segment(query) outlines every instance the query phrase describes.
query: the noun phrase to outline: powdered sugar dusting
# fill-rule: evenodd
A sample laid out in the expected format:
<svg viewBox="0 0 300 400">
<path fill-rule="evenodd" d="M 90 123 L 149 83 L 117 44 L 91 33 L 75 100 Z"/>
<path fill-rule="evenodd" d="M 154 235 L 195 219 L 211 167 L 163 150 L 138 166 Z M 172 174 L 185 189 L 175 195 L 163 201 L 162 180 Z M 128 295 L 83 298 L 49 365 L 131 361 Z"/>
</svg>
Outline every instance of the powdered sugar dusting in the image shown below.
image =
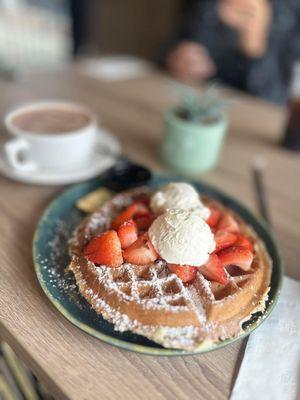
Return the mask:
<svg viewBox="0 0 300 400">
<path fill-rule="evenodd" d="M 132 197 L 139 193 L 138 189 L 124 194 L 118 195 L 111 201 L 87 219 L 77 230 L 71 243 L 71 253 L 76 254 L 70 266 L 75 275 L 80 291 L 87 299 L 95 310 L 115 325 L 115 329 L 121 331 L 127 330 L 141 334 L 167 347 L 190 349 L 197 347 L 201 343 L 207 340 L 214 342 L 242 333 L 240 319 L 246 315 L 238 316 L 225 321 L 224 317 L 220 321 L 212 316 L 227 313 L 226 308 L 230 308 L 237 297 L 243 294 L 243 282 L 247 282 L 248 277 L 242 275 L 233 277 L 228 274 L 228 284 L 222 285 L 210 282 L 199 271 L 193 284 L 185 286 L 177 276 L 169 271 L 165 262 L 161 260 L 150 266 L 135 266 L 125 262 L 121 267 L 112 269 L 105 266 L 97 266 L 92 263 L 88 263 L 89 270 L 97 277 L 99 287 L 104 288 L 104 296 L 99 290 L 93 291 L 86 281 L 80 269 L 80 262 L 77 258 L 81 251 L 82 246 L 94 235 L 108 228 L 115 215 L 132 202 Z M 131 318 L 125 313 L 120 312 L 121 304 L 140 306 L 144 312 L 157 310 L 164 314 L 171 313 L 178 313 L 178 318 L 182 318 L 183 313 L 194 312 L 196 324 L 181 326 L 166 326 L 162 323 L 156 323 L 154 317 L 151 325 L 143 323 L 136 318 Z M 111 307 L 105 299 L 114 295 L 120 307 Z M 250 289 L 255 295 L 255 289 L 250 284 Z M 256 299 L 253 305 L 258 304 Z"/>
<path fill-rule="evenodd" d="M 150 266 L 140 267 L 125 263 L 119 268 L 111 269 L 103 265 L 99 266 L 87 261 L 87 267 L 94 275 L 98 285 L 104 287 L 107 294 L 115 297 L 118 301 L 113 305 L 108 302 L 94 286 L 90 284 L 82 274 L 80 258 L 82 253 L 82 249 L 90 238 L 109 228 L 112 220 L 117 213 L 132 202 L 132 197 L 145 192 L 145 188 L 134 190 L 127 194 L 118 195 L 111 201 L 85 219 L 76 229 L 71 240 L 69 241 L 72 232 L 78 221 L 68 226 L 62 221 L 57 221 L 52 241 L 47 244 L 50 251 L 47 256 L 39 260 L 42 268 L 47 271 L 52 288 L 58 288 L 62 296 L 67 294 L 70 300 L 79 307 L 88 310 L 83 297 L 87 300 L 95 311 L 114 324 L 115 329 L 121 332 L 128 331 L 143 335 L 150 339 L 167 347 L 191 350 L 208 340 L 215 342 L 241 334 L 241 321 L 233 318 L 225 323 L 215 320 L 215 312 L 219 313 L 229 307 L 236 298 L 243 294 L 244 284 L 248 284 L 248 289 L 253 291 L 253 309 L 257 309 L 257 303 L 263 310 L 264 306 L 260 293 L 255 297 L 255 287 L 252 282 L 248 283 L 246 275 L 236 276 L 229 276 L 228 284 L 224 286 L 212 284 L 198 272 L 196 281 L 191 285 L 184 285 L 176 275 L 170 272 L 163 260 L 154 263 Z M 169 326 L 165 324 L 152 322 L 146 324 L 140 321 L 138 316 L 131 318 L 122 308 L 122 304 L 134 304 L 138 306 L 145 312 L 157 312 L 163 316 L 168 313 L 172 313 L 179 320 L 184 313 L 194 313 L 197 323 L 192 326 L 189 322 L 184 326 Z M 68 243 L 72 260 L 70 267 L 72 274 L 65 271 L 65 267 L 69 262 L 69 257 L 66 251 Z M 255 246 L 257 253 L 261 252 L 261 246 Z M 243 321 L 249 317 L 243 315 Z M 255 275 L 254 269 L 251 273 Z M 76 279 L 75 283 L 73 273 Z"/>
<path fill-rule="evenodd" d="M 176 327 L 171 327 L 165 326 L 163 327 L 155 325 L 146 325 L 135 319 L 130 319 L 127 315 L 112 307 L 102 298 L 89 287 L 86 281 L 78 268 L 71 266 L 76 278 L 79 287 L 82 294 L 89 299 L 89 301 L 93 307 L 97 312 L 102 314 L 103 317 L 114 324 L 116 330 L 121 332 L 129 330 L 142 335 L 157 342 L 162 344 L 166 347 L 180 348 L 192 350 L 199 339 L 200 332 L 198 328 L 194 326 Z M 162 304 L 151 303 L 151 299 L 147 299 L 146 302 L 150 300 L 150 304 L 146 305 L 145 310 L 147 306 L 151 308 L 162 307 L 165 312 L 167 308 L 174 309 L 174 306 L 168 305 L 167 300 L 168 296 L 167 295 Z M 98 279 L 105 279 L 106 274 L 101 267 L 95 267 L 97 270 Z M 131 270 L 130 264 L 125 264 L 125 269 Z M 113 290 L 115 282 L 109 286 Z M 138 301 L 143 301 L 143 299 L 138 299 Z"/>
<path fill-rule="evenodd" d="M 199 321 L 201 324 L 205 324 L 207 320 L 207 318 L 205 310 L 203 306 L 203 301 L 201 297 L 196 289 L 194 285 L 190 285 L 188 288 L 189 293 L 192 301 L 195 307 L 199 320 Z"/>
<path fill-rule="evenodd" d="M 164 261 L 160 261 L 147 268 L 140 267 L 136 267 L 128 263 L 124 263 L 120 268 L 108 268 L 104 266 L 93 266 L 97 272 L 99 282 L 105 285 L 107 292 L 112 291 L 125 300 L 134 300 L 136 304 L 142 305 L 144 309 L 152 310 L 157 309 L 172 311 L 181 311 L 188 310 L 189 306 L 189 299 L 182 283 L 174 274 L 166 275 L 166 265 Z"/>
<path fill-rule="evenodd" d="M 50 283 L 53 288 L 58 288 L 61 292 L 66 293 L 70 293 L 76 289 L 76 284 L 73 278 L 70 274 L 66 276 L 64 265 L 67 265 L 69 258 L 65 248 L 63 245 L 67 246 L 70 235 L 70 227 L 66 225 L 65 221 L 57 220 L 52 240 L 47 243 L 48 250 L 48 257 L 41 258 L 41 256 L 38 256 L 39 262 L 41 266 L 42 270 L 47 271 Z"/>
</svg>

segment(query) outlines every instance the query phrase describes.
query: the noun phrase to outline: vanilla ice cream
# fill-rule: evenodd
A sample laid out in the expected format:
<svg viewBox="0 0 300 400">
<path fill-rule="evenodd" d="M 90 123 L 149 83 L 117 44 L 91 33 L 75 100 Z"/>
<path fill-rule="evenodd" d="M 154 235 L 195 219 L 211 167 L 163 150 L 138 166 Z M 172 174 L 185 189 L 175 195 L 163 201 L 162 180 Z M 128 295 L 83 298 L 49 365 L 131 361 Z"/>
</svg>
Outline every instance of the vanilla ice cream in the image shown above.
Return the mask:
<svg viewBox="0 0 300 400">
<path fill-rule="evenodd" d="M 153 194 L 150 201 L 150 206 L 153 212 L 157 214 L 161 214 L 170 209 L 181 209 L 191 211 L 195 211 L 199 216 L 205 220 L 210 216 L 210 210 L 202 204 L 201 200 L 199 195 L 192 185 L 185 183 L 169 183 Z"/>
<path fill-rule="evenodd" d="M 215 243 L 213 234 L 204 220 L 196 212 L 179 209 L 170 209 L 156 218 L 150 227 L 148 232 L 150 240 L 161 258 L 165 259 L 168 263 L 195 266 L 201 266 L 208 260 L 209 256 L 215 249 Z"/>
</svg>

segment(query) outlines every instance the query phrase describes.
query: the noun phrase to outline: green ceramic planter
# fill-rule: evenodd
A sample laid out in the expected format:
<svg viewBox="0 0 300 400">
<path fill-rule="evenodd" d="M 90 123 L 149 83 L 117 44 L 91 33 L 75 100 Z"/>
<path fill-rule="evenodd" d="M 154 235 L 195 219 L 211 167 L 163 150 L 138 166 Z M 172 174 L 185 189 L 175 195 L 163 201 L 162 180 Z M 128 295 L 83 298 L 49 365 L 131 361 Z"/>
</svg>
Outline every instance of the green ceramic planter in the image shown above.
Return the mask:
<svg viewBox="0 0 300 400">
<path fill-rule="evenodd" d="M 163 162 L 176 171 L 184 173 L 194 173 L 207 171 L 212 169 L 216 166 L 227 129 L 228 123 L 226 117 L 222 114 L 219 120 L 210 123 L 204 124 L 192 122 L 183 119 L 178 116 L 176 108 L 170 108 L 165 115 L 165 128 L 161 152 Z"/>
</svg>

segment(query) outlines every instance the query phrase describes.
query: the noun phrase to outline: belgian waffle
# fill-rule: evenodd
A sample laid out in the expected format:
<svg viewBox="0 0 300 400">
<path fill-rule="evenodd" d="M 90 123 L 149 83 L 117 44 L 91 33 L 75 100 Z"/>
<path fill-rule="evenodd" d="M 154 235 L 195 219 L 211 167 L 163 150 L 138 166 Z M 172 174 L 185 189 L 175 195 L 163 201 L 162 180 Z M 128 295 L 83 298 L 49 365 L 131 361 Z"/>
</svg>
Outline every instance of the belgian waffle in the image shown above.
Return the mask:
<svg viewBox="0 0 300 400">
<path fill-rule="evenodd" d="M 209 281 L 198 271 L 195 280 L 190 284 L 184 284 L 174 273 L 170 272 L 164 260 L 159 260 L 148 266 L 140 266 L 124 263 L 119 268 L 110 268 L 103 265 L 96 265 L 84 257 L 83 249 L 90 239 L 109 228 L 114 217 L 133 201 L 138 196 L 149 191 L 145 188 L 139 188 L 119 194 L 85 219 L 76 230 L 70 244 L 70 254 L 72 258 L 69 268 L 74 274 L 80 292 L 96 312 L 114 324 L 116 330 L 133 332 L 144 336 L 166 347 L 191 350 L 237 336 L 243 332 L 242 325 L 255 312 L 264 310 L 271 276 L 271 261 L 263 244 L 252 229 L 237 216 L 232 213 L 239 224 L 241 231 L 251 237 L 255 248 L 255 256 L 250 270 L 246 272 L 234 267 L 228 269 L 228 283 L 224 285 Z M 206 204 L 211 205 L 215 200 L 203 199 Z"/>
</svg>

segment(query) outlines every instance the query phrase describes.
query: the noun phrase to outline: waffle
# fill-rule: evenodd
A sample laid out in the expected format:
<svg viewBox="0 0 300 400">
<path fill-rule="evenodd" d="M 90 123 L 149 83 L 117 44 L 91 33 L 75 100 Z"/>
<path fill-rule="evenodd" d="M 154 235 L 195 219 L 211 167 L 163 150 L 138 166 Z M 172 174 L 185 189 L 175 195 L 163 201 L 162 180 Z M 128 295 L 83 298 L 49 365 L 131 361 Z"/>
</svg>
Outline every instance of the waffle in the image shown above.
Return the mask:
<svg viewBox="0 0 300 400">
<path fill-rule="evenodd" d="M 118 195 L 84 220 L 76 230 L 70 242 L 70 254 L 72 258 L 69 268 L 74 274 L 79 291 L 95 311 L 114 324 L 115 329 L 119 331 L 130 331 L 142 335 L 166 347 L 188 350 L 194 350 L 243 334 L 242 324 L 255 312 L 264 310 L 271 276 L 271 262 L 264 245 L 251 228 L 244 223 L 239 216 L 234 215 L 240 226 L 241 231 L 252 238 L 255 248 L 255 256 L 250 270 L 246 272 L 234 266 L 228 268 L 228 283 L 224 285 L 208 281 L 199 271 L 191 284 L 183 284 L 181 280 L 169 270 L 165 261 L 159 260 L 148 266 L 140 266 L 124 263 L 119 268 L 110 268 L 103 265 L 97 266 L 83 257 L 83 248 L 92 237 L 108 229 L 114 217 L 126 207 L 138 196 L 147 192 L 146 188 L 139 188 Z M 216 202 L 208 199 L 203 199 L 208 206 Z"/>
</svg>

